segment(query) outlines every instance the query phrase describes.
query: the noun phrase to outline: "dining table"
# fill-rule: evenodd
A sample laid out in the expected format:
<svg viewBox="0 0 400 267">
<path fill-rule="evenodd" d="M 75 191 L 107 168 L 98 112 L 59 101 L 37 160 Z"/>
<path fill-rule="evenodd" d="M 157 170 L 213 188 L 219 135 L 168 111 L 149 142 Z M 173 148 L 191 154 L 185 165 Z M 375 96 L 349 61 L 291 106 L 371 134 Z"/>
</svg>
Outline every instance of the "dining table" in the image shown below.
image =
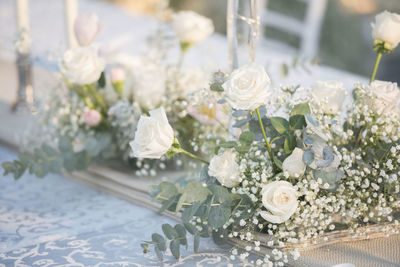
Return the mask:
<svg viewBox="0 0 400 267">
<path fill-rule="evenodd" d="M 62 174 L 50 174 L 41 180 L 27 173 L 16 181 L 9 175 L 3 175 L 3 170 L 0 166 L 0 267 L 5 266 L 253 266 L 260 256 L 253 255 L 244 261 L 239 258 L 231 259 L 231 245 L 218 246 L 206 238 L 201 239 L 199 253 L 194 253 L 191 241 L 187 249 L 181 249 L 181 257 L 177 261 L 168 251 L 161 263 L 154 252 L 144 253 L 140 243 L 151 240 L 152 233 L 162 233 L 161 226 L 166 223 L 174 225 L 176 221 L 136 203 L 130 202 L 117 196 L 75 181 Z M 31 2 L 30 12 L 32 47 L 31 54 L 35 77 L 34 88 L 38 97 L 58 84 L 54 74 L 58 69 L 57 59 L 67 47 L 64 17 L 64 0 L 36 0 Z M 119 50 L 111 58 L 116 61 L 129 61 L 130 57 L 148 52 L 149 38 L 159 29 L 160 24 L 154 17 L 133 13 L 107 1 L 79 0 L 79 14 L 96 13 L 100 19 L 102 28 L 95 45 Z M 255 60 L 264 65 L 270 76 L 274 86 L 311 86 L 318 80 L 340 80 L 350 91 L 357 83 L 368 83 L 368 78 L 324 65 L 317 65 L 305 59 L 301 66 L 292 66 L 297 56 L 267 47 L 258 46 Z M 332 266 L 345 263 L 351 264 L 346 266 L 400 266 L 399 234 L 376 242 L 339 244 L 305 253 L 305 258 L 289 266 Z M 205 67 L 216 70 L 228 70 L 228 44 L 226 36 L 215 32 L 210 38 L 189 50 L 183 62 L 183 67 Z M 0 82 L 6 90 L 0 89 L 0 100 L 2 107 L 9 104 L 16 92 L 16 82 L 9 78 L 15 76 L 15 55 L 14 42 L 17 29 L 11 27 L 0 27 Z M 24 130 L 25 123 L 16 124 L 12 113 L 6 108 L 0 108 L 0 162 L 13 160 L 17 157 L 19 141 L 15 137 Z M 15 13 L 14 0 L 1 0 L 0 5 L 0 25 L 15 25 Z M 240 63 L 248 62 L 246 46 L 239 48 Z M 180 50 L 172 48 L 168 57 L 171 63 L 179 57 Z"/>
</svg>

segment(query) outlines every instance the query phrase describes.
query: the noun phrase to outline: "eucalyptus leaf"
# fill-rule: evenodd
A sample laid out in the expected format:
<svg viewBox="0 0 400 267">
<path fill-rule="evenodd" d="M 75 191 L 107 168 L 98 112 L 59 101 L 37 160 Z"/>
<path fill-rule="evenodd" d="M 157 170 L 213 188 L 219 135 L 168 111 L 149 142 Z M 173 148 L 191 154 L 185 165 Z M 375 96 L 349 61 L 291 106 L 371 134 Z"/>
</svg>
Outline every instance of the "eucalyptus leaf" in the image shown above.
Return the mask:
<svg viewBox="0 0 400 267">
<path fill-rule="evenodd" d="M 179 240 L 172 240 L 170 243 L 170 249 L 172 253 L 173 256 L 177 259 L 179 259 L 180 255 L 180 244 Z"/>
<path fill-rule="evenodd" d="M 160 262 L 161 261 L 163 260 L 163 255 L 160 249 L 158 248 L 160 247 L 155 246 L 155 251 L 157 256 Z"/>
<path fill-rule="evenodd" d="M 249 112 L 245 110 L 236 110 L 232 112 L 232 116 L 234 117 L 238 117 L 247 116 L 247 115 Z"/>
<path fill-rule="evenodd" d="M 156 247 L 161 251 L 166 251 L 166 243 L 164 237 L 159 234 L 155 233 L 153 234 L 152 235 L 152 240 L 154 243 L 155 247 Z"/>
<path fill-rule="evenodd" d="M 169 199 L 162 202 L 162 205 L 158 211 L 158 213 L 161 213 L 170 208 L 177 200 L 177 196 L 175 194 L 173 197 L 172 195 Z"/>
<path fill-rule="evenodd" d="M 253 142 L 255 138 L 255 136 L 253 132 L 247 131 L 243 131 L 245 132 L 242 132 L 239 138 L 239 142 L 244 146 L 250 146 Z"/>
<path fill-rule="evenodd" d="M 187 207 L 183 210 L 181 218 L 184 223 L 189 223 L 189 222 L 193 217 L 196 213 L 200 207 L 202 203 L 198 202 L 193 202 L 191 206 Z"/>
<path fill-rule="evenodd" d="M 181 246 L 182 245 L 188 246 L 187 245 L 187 241 L 186 234 L 187 234 L 186 230 L 184 226 L 180 224 L 178 224 L 174 226 L 175 229 L 178 234 Z"/>
<path fill-rule="evenodd" d="M 239 120 L 238 120 L 234 123 L 232 127 L 237 128 L 239 128 L 243 126 L 248 123 L 251 119 L 247 118 Z"/>
<path fill-rule="evenodd" d="M 193 182 L 190 182 L 184 187 L 182 196 L 179 199 L 176 209 L 176 211 L 179 211 L 182 207 L 184 203 L 191 204 L 194 202 L 202 202 L 206 200 L 208 195 L 210 194 L 210 191 L 200 183 L 195 181 L 191 181 Z"/>
<path fill-rule="evenodd" d="M 237 146 L 237 143 L 234 141 L 225 141 L 227 142 L 223 142 L 219 144 L 220 147 L 225 148 L 233 148 Z"/>
<path fill-rule="evenodd" d="M 214 229 L 222 227 L 229 219 L 231 215 L 231 208 L 226 203 L 215 206 L 211 206 L 208 221 L 208 225 Z"/>
<path fill-rule="evenodd" d="M 171 197 L 176 195 L 179 194 L 178 190 L 174 184 L 170 182 L 164 181 L 159 184 L 160 193 L 159 193 L 158 197 L 167 198 L 165 199 L 170 199 Z"/>
<path fill-rule="evenodd" d="M 210 185 L 209 188 L 212 193 L 213 193 L 214 198 L 214 203 L 218 203 L 222 204 L 223 203 L 227 205 L 230 205 L 232 201 L 232 199 L 230 196 L 229 192 L 226 187 L 221 186 L 217 185 Z"/>
<path fill-rule="evenodd" d="M 189 223 L 184 223 L 184 226 L 189 233 L 193 235 L 199 234 L 198 233 L 198 231 L 195 226 Z"/>
<path fill-rule="evenodd" d="M 63 153 L 72 152 L 73 148 L 72 141 L 70 138 L 63 136 L 59 138 L 58 145 L 59 151 Z"/>
<path fill-rule="evenodd" d="M 243 154 L 248 152 L 249 151 L 251 147 L 249 146 L 238 146 L 237 148 L 236 146 L 236 151 L 239 153 Z"/>
<path fill-rule="evenodd" d="M 162 227 L 163 232 L 166 237 L 171 240 L 179 237 L 179 236 L 175 229 L 169 224 L 163 224 Z"/>
</svg>

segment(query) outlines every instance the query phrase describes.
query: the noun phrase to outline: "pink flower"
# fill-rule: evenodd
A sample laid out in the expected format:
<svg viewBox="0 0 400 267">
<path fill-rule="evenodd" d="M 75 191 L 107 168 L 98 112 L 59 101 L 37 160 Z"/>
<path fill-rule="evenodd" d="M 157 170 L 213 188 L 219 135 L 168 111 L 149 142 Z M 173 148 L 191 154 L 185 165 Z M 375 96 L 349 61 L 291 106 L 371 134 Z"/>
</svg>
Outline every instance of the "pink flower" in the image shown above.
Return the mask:
<svg viewBox="0 0 400 267">
<path fill-rule="evenodd" d="M 76 39 L 80 46 L 89 46 L 94 40 L 98 34 L 100 30 L 100 23 L 98 18 L 96 14 L 93 14 L 89 15 L 82 15 L 77 17 L 74 24 L 74 30 Z"/>
<path fill-rule="evenodd" d="M 112 67 L 110 71 L 111 79 L 112 83 L 118 82 L 120 81 L 124 81 L 126 77 L 126 74 L 124 69 L 120 67 Z"/>
<path fill-rule="evenodd" d="M 225 124 L 227 120 L 227 115 L 224 113 L 223 106 L 214 101 L 208 101 L 203 103 L 194 105 L 189 105 L 187 109 L 188 113 L 202 124 L 205 125 L 214 125 L 219 122 L 223 124 Z"/>
<path fill-rule="evenodd" d="M 101 120 L 101 115 L 97 110 L 93 110 L 93 109 L 85 112 L 83 116 L 84 121 L 87 125 L 92 127 L 98 125 Z"/>
</svg>

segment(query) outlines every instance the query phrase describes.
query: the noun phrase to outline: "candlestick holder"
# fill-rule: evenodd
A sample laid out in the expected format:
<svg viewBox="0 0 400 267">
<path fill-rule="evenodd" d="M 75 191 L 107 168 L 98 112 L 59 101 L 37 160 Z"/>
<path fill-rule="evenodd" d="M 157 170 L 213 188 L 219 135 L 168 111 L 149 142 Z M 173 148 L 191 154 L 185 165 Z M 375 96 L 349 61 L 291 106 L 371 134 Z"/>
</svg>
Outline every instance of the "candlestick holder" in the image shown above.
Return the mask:
<svg viewBox="0 0 400 267">
<path fill-rule="evenodd" d="M 16 43 L 17 57 L 16 66 L 17 64 L 18 85 L 17 94 L 17 98 L 12 105 L 10 109 L 14 112 L 24 109 L 31 110 L 33 106 L 34 102 L 33 85 L 32 64 L 30 52 L 30 40 L 29 35 L 27 31 L 21 30 L 18 39 Z"/>
</svg>

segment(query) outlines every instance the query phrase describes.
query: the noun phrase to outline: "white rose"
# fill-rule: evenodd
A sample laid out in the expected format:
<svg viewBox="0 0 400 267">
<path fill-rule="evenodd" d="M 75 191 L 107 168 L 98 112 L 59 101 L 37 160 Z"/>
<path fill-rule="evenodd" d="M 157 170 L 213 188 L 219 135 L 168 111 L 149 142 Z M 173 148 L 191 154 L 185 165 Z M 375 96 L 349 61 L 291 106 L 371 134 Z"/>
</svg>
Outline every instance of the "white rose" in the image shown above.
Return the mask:
<svg viewBox="0 0 400 267">
<path fill-rule="evenodd" d="M 95 82 L 99 79 L 101 74 L 105 68 L 105 60 L 99 57 L 96 49 L 92 47 L 76 47 L 66 51 L 60 64 L 60 68 L 62 73 L 66 78 L 70 82 L 75 84 L 82 85 L 90 84 Z"/>
<path fill-rule="evenodd" d="M 100 30 L 100 25 L 99 20 L 96 14 L 92 14 L 88 16 L 86 16 L 82 15 L 77 17 L 74 24 L 74 28 L 75 36 L 79 45 L 83 46 L 87 46 L 91 44 L 94 40 L 98 34 Z"/>
<path fill-rule="evenodd" d="M 206 38 L 213 33 L 214 29 L 213 23 L 210 19 L 191 11 L 181 11 L 173 15 L 173 20 L 172 24 L 177 36 L 181 43 L 186 43 L 191 44 L 203 41 Z"/>
<path fill-rule="evenodd" d="M 386 10 L 375 17 L 375 24 L 372 25 L 373 29 L 372 34 L 373 39 L 387 42 L 391 45 L 393 49 L 399 44 L 400 40 L 400 15 L 395 13 L 391 13 Z"/>
<path fill-rule="evenodd" d="M 271 83 L 270 79 L 263 66 L 254 63 L 250 63 L 239 68 L 232 72 L 227 81 L 222 86 L 227 96 L 227 100 L 232 107 L 232 108 L 240 110 L 253 110 L 265 104 L 266 100 L 269 95 L 269 87 Z"/>
<path fill-rule="evenodd" d="M 162 107 L 155 110 L 149 111 L 150 117 L 146 116 L 141 116 L 137 125 L 137 129 L 135 133 L 135 139 L 129 143 L 133 152 L 134 157 L 145 158 L 154 158 L 158 159 L 168 151 L 173 143 L 174 139 L 174 133 L 172 128 L 169 123 L 164 109 Z"/>
<path fill-rule="evenodd" d="M 208 169 L 208 174 L 214 177 L 224 186 L 230 188 L 234 187 L 240 183 L 239 170 L 239 166 L 236 160 L 237 155 L 234 151 L 230 150 L 226 150 L 220 154 L 213 157 L 210 162 Z"/>
<path fill-rule="evenodd" d="M 302 160 L 304 152 L 302 149 L 296 147 L 293 151 L 292 154 L 283 161 L 282 166 L 283 171 L 288 173 L 290 177 L 299 177 L 303 175 L 306 169 L 306 165 Z"/>
<path fill-rule="evenodd" d="M 366 100 L 368 107 L 375 113 L 379 115 L 385 113 L 389 115 L 394 114 L 399 114 L 400 110 L 399 111 L 400 97 L 400 91 L 396 83 L 375 80 L 367 88 L 369 95 Z"/>
<path fill-rule="evenodd" d="M 297 196 L 297 192 L 293 186 L 293 185 L 288 182 L 284 181 L 274 181 L 264 186 L 261 192 L 262 196 L 262 202 L 267 211 L 261 211 L 260 214 L 266 221 L 277 224 L 282 223 L 289 219 L 293 214 L 296 210 L 298 206 Z"/>
<path fill-rule="evenodd" d="M 133 85 L 133 95 L 135 100 L 141 107 L 149 110 L 155 108 L 160 105 L 162 101 L 165 94 L 166 88 L 166 76 L 165 69 L 161 66 L 155 63 L 151 62 L 145 63 L 142 59 L 140 64 L 134 64 L 132 69 Z"/>
<path fill-rule="evenodd" d="M 313 89 L 312 94 L 313 98 L 319 103 L 321 108 L 324 113 L 329 114 L 334 114 L 340 111 L 341 109 L 347 93 L 343 86 L 343 83 L 334 81 L 317 81 Z"/>
</svg>

